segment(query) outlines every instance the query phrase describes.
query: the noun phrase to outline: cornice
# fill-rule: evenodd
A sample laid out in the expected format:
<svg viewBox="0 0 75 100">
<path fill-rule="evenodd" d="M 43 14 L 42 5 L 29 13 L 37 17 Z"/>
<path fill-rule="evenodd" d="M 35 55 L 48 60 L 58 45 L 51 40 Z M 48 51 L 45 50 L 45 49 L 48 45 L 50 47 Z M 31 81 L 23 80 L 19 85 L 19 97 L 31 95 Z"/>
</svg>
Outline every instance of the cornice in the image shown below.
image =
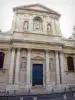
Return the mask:
<svg viewBox="0 0 75 100">
<path fill-rule="evenodd" d="M 52 45 L 56 46 L 60 46 L 64 48 L 68 48 L 75 49 L 75 47 L 73 46 L 67 46 L 66 44 L 66 47 L 64 43 L 54 42 L 49 41 L 51 42 L 45 41 L 40 41 L 32 40 L 28 40 L 20 39 L 12 38 L 9 40 L 0 40 L 0 44 L 4 43 L 2 44 L 8 44 L 12 45 L 14 43 L 26 43 L 37 44 L 35 45 L 40 44 L 51 45 L 52 47 Z"/>
<path fill-rule="evenodd" d="M 61 15 L 57 12 L 43 5 L 39 4 L 29 4 L 31 5 L 27 5 L 16 7 L 13 8 L 13 11 L 16 11 L 20 9 L 24 10 L 22 9 L 26 10 L 24 9 L 30 10 L 31 10 L 31 9 L 28 8 L 31 7 L 36 7 L 37 6 L 43 8 L 47 10 L 47 12 L 55 14 L 59 16 Z M 40 10 L 35 10 L 38 11 L 42 11 Z M 34 10 L 33 8 L 32 11 L 33 10 Z"/>
<path fill-rule="evenodd" d="M 0 43 L 3 43 L 8 44 L 9 43 L 10 45 L 11 41 L 12 40 L 0 40 Z"/>
<path fill-rule="evenodd" d="M 73 46 L 65 46 L 64 44 L 63 48 L 71 49 L 75 49 L 75 47 Z"/>
<path fill-rule="evenodd" d="M 56 15 L 59 17 L 62 16 L 48 11 L 44 11 L 32 9 L 27 9 L 21 8 L 17 8 L 16 11 L 19 10 L 21 10 L 32 11 L 43 13 L 49 14 Z"/>
<path fill-rule="evenodd" d="M 62 43 L 51 42 L 41 41 L 27 40 L 19 39 L 11 39 L 12 42 L 18 42 L 25 43 L 29 43 L 40 44 L 53 45 L 60 46 L 64 46 L 64 44 Z"/>
<path fill-rule="evenodd" d="M 39 34 L 37 31 L 37 33 L 34 31 L 35 32 L 31 31 L 33 32 L 25 31 L 20 31 L 22 32 L 17 31 L 13 31 L 14 35 L 16 33 L 21 33 L 25 35 L 25 34 L 30 35 L 34 34 L 32 35 L 38 35 L 39 37 L 39 35 L 43 36 L 47 36 L 56 37 L 63 37 L 61 35 L 57 35 L 45 34 L 44 32 L 42 33 L 40 32 Z"/>
<path fill-rule="evenodd" d="M 64 37 L 60 38 L 64 41 L 70 41 L 74 42 L 74 39 L 62 38 Z"/>
</svg>

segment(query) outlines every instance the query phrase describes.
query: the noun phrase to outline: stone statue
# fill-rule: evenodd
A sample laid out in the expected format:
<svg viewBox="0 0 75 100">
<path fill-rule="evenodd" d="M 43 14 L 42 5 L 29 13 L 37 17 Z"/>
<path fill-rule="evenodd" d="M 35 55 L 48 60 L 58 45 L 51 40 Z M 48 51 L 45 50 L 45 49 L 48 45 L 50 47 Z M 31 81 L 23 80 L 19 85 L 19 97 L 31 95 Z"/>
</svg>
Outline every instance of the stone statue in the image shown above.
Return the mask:
<svg viewBox="0 0 75 100">
<path fill-rule="evenodd" d="M 51 26 L 51 24 L 47 24 L 47 32 L 51 32 L 52 31 Z"/>
<path fill-rule="evenodd" d="M 21 68 L 24 69 L 25 69 L 25 62 L 22 62 Z"/>
<path fill-rule="evenodd" d="M 28 29 L 28 21 L 25 21 L 24 24 L 24 29 Z"/>
<path fill-rule="evenodd" d="M 25 63 L 26 65 L 25 59 L 26 58 L 21 58 L 21 69 L 25 69 Z"/>
</svg>

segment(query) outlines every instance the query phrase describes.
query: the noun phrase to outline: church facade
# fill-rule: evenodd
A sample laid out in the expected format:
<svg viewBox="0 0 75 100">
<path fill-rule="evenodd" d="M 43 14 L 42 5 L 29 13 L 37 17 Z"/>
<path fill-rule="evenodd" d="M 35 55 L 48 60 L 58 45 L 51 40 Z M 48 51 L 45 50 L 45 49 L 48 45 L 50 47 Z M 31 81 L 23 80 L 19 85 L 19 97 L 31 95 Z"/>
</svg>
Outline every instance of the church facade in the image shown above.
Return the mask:
<svg viewBox="0 0 75 100">
<path fill-rule="evenodd" d="M 60 27 L 59 19 L 61 15 L 57 12 L 46 7 L 40 4 L 31 4 L 33 5 L 29 5 L 17 7 L 13 8 L 14 16 L 12 23 L 12 26 L 10 31 L 5 33 L 5 34 L 2 32 L 0 32 L 0 90 L 6 90 L 4 91 L 11 90 L 24 90 L 28 91 L 30 89 L 35 88 L 33 89 L 38 88 L 42 89 L 43 87 L 46 91 L 50 91 L 53 87 L 53 89 L 55 88 L 60 89 L 66 87 L 75 86 L 75 30 L 72 37 L 67 39 L 68 38 L 64 38 L 61 32 Z"/>
</svg>

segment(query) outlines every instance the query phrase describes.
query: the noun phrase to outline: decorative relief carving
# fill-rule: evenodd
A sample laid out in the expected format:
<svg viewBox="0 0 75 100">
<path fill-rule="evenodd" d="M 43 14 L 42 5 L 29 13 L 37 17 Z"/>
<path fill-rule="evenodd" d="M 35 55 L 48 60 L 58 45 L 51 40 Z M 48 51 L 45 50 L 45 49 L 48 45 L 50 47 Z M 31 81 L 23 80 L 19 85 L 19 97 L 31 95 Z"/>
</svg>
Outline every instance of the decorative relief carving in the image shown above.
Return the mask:
<svg viewBox="0 0 75 100">
<path fill-rule="evenodd" d="M 33 57 L 32 59 L 37 60 L 43 60 L 45 59 L 39 56 L 35 56 L 37 57 Z"/>
<path fill-rule="evenodd" d="M 37 58 L 37 57 L 45 59 L 45 52 L 40 50 L 33 50 L 31 56 L 32 60 L 33 58 Z"/>
<path fill-rule="evenodd" d="M 36 51 L 33 53 L 40 54 L 40 51 Z"/>
</svg>

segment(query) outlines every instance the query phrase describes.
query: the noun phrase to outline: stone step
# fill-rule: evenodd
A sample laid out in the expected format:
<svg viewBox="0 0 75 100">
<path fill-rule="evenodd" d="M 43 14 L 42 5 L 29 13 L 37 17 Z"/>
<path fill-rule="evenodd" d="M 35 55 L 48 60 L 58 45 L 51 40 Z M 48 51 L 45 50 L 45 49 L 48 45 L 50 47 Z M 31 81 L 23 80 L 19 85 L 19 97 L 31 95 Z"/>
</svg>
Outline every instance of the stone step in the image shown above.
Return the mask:
<svg viewBox="0 0 75 100">
<path fill-rule="evenodd" d="M 45 88 L 34 88 L 30 89 L 31 94 L 46 94 L 47 92 Z"/>
</svg>

